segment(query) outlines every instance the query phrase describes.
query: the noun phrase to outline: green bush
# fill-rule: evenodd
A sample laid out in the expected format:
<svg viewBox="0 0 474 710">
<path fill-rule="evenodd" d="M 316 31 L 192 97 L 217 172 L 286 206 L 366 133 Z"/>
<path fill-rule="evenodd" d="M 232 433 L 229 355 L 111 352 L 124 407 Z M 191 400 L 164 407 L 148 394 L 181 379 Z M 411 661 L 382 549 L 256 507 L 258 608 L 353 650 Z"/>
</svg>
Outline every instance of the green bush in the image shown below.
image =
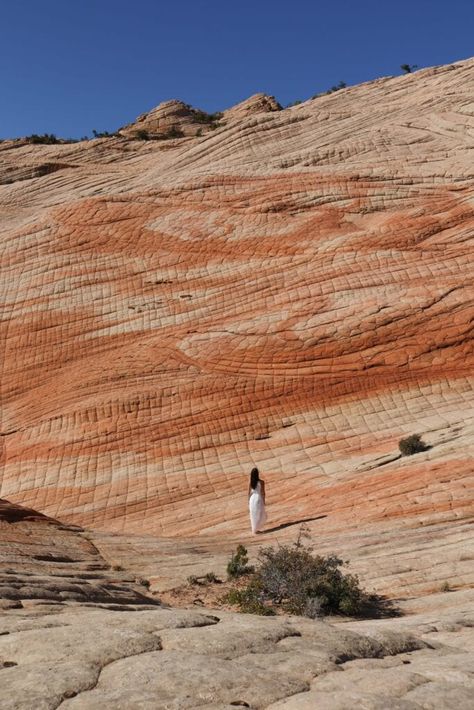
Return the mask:
<svg viewBox="0 0 474 710">
<path fill-rule="evenodd" d="M 425 451 L 429 448 L 422 440 L 420 434 L 414 434 L 399 441 L 399 450 L 403 456 L 407 456 L 411 455 Z"/>
<path fill-rule="evenodd" d="M 246 548 L 242 545 L 238 545 L 236 551 L 232 554 L 227 566 L 227 573 L 229 578 L 237 578 L 244 575 L 254 573 L 254 567 L 248 565 L 248 556 Z"/>
<path fill-rule="evenodd" d="M 247 586 L 241 589 L 232 589 L 224 596 L 223 601 L 229 604 L 238 606 L 240 612 L 267 616 L 271 616 L 275 615 L 274 609 L 270 606 L 265 604 L 263 592 L 257 579 L 253 579 Z"/>
<path fill-rule="evenodd" d="M 349 574 L 343 574 L 340 569 L 343 564 L 342 560 L 333 555 L 326 557 L 312 555 L 311 551 L 299 544 L 291 546 L 282 546 L 277 549 L 271 547 L 263 549 L 260 554 L 261 563 L 258 573 L 266 598 L 289 613 L 299 615 L 317 616 L 327 613 L 338 613 L 353 615 L 361 612 L 361 606 L 365 599 L 365 595 L 359 586 L 358 578 Z"/>
<path fill-rule="evenodd" d="M 269 615 L 278 609 L 286 613 L 314 618 L 330 613 L 348 615 L 360 615 L 374 600 L 361 589 L 358 578 L 351 574 L 344 574 L 341 570 L 343 563 L 337 556 L 331 555 L 326 557 L 312 554 L 311 548 L 305 547 L 301 541 L 301 532 L 295 544 L 263 548 L 259 554 L 259 565 L 246 586 L 232 589 L 223 600 L 236 605 L 243 612 Z M 229 577 L 234 578 L 240 576 L 248 561 L 245 548 L 239 545 L 228 566 Z"/>
<path fill-rule="evenodd" d="M 149 140 L 149 136 L 148 132 L 144 129 L 140 129 L 135 132 L 134 137 L 138 140 Z"/>
</svg>

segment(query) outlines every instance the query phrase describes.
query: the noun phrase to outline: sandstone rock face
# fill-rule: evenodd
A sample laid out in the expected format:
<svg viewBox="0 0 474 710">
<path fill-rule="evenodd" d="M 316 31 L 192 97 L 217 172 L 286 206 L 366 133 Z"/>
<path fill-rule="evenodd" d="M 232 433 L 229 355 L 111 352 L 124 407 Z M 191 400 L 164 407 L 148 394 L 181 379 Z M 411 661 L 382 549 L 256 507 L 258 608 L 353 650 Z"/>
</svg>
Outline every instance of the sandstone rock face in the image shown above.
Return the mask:
<svg viewBox="0 0 474 710">
<path fill-rule="evenodd" d="M 155 605 L 157 601 L 146 594 L 146 589 L 139 583 L 139 579 L 131 578 L 121 571 L 121 566 L 109 564 L 83 532 L 82 528 L 64 525 L 34 511 L 0 500 L 0 610 L 47 603 L 59 606 L 72 602 L 95 605 Z"/>
<path fill-rule="evenodd" d="M 265 113 L 270 113 L 276 111 L 280 111 L 282 107 L 273 96 L 269 96 L 263 93 L 259 93 L 254 95 L 234 106 L 228 109 L 223 112 L 223 117 L 225 121 L 242 120 L 256 114 Z"/>
<path fill-rule="evenodd" d="M 68 145 L 35 146 L 1 143 L 0 230 L 2 249 L 2 496 L 70 523 L 107 530 L 173 536 L 210 535 L 238 539 L 247 533 L 246 487 L 249 468 L 258 464 L 268 484 L 269 529 L 308 519 L 319 537 L 339 544 L 343 534 L 380 536 L 425 525 L 439 525 L 439 540 L 454 523 L 464 541 L 473 511 L 472 469 L 474 420 L 472 366 L 474 175 L 472 167 L 474 60 L 348 88 L 285 110 L 240 117 L 202 137 L 178 141 L 135 141 L 113 138 Z M 417 431 L 432 448 L 415 456 L 399 458 L 398 440 Z M 56 165 L 56 171 L 34 176 L 38 165 Z M 462 587 L 467 577 L 462 567 L 455 580 Z"/>
<path fill-rule="evenodd" d="M 213 116 L 182 102 L 178 100 L 172 100 L 162 103 L 153 110 L 138 117 L 135 122 L 120 129 L 119 133 L 125 137 L 134 138 L 144 132 L 150 137 L 176 138 L 188 136 L 196 136 L 207 130 L 214 128 L 217 122 Z"/>
<path fill-rule="evenodd" d="M 183 610 L 156 609 L 137 612 L 72 607 L 63 609 L 8 610 L 0 620 L 0 673 L 2 684 L 2 710 L 68 709 L 115 710 L 134 708 L 204 708 L 216 710 L 238 708 L 299 710 L 303 708 L 356 708 L 414 710 L 425 708 L 469 710 L 472 706 L 474 645 L 472 617 L 461 602 L 451 613 L 418 615 L 405 619 L 337 624 L 293 618 L 265 618 L 221 612 L 214 614 Z"/>
<path fill-rule="evenodd" d="M 259 93 L 226 110 L 222 113 L 210 114 L 178 100 L 172 100 L 161 103 L 149 112 L 139 116 L 135 122 L 119 129 L 118 133 L 123 136 L 129 138 L 139 137 L 145 133 L 149 138 L 171 138 L 200 136 L 230 121 L 241 121 L 254 115 L 278 111 L 282 108 L 274 97 Z"/>
</svg>

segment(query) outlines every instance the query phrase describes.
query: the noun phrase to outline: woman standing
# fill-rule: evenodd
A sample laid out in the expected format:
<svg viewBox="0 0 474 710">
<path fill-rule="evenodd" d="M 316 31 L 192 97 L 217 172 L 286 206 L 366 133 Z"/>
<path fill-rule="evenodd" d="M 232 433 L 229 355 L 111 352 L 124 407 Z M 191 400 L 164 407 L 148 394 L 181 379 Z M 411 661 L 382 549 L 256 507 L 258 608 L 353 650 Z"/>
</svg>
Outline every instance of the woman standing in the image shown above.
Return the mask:
<svg viewBox="0 0 474 710">
<path fill-rule="evenodd" d="M 256 534 L 262 528 L 266 521 L 265 504 L 265 483 L 259 476 L 259 472 L 257 468 L 253 468 L 250 474 L 249 491 L 249 510 L 252 533 Z"/>
</svg>

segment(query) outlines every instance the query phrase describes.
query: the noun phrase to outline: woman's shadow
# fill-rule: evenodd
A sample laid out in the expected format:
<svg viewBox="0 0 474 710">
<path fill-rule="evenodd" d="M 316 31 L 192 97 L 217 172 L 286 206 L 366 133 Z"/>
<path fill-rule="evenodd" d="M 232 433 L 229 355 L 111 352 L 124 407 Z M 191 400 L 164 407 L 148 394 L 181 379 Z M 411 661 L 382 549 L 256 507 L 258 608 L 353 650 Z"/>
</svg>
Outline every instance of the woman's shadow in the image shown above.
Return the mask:
<svg viewBox="0 0 474 710">
<path fill-rule="evenodd" d="M 265 534 L 274 532 L 279 531 L 288 527 L 314 521 L 328 517 L 324 514 L 315 517 L 307 518 L 280 524 L 280 525 L 270 528 L 268 528 L 262 531 Z"/>
</svg>

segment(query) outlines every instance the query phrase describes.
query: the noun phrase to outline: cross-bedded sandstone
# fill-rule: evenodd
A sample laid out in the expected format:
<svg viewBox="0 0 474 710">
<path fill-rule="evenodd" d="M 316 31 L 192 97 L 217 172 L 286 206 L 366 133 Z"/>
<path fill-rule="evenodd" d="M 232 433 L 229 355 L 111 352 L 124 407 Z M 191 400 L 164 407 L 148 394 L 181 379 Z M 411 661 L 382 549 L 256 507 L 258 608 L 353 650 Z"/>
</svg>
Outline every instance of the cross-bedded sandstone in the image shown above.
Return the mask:
<svg viewBox="0 0 474 710">
<path fill-rule="evenodd" d="M 96 528 L 168 535 L 241 534 L 247 529 L 246 473 L 256 463 L 268 481 L 270 521 L 275 525 L 323 514 L 326 532 L 376 524 L 390 528 L 471 518 L 473 437 L 472 366 L 474 179 L 470 157 L 473 146 L 472 59 L 455 64 L 352 87 L 282 111 L 234 112 L 222 126 L 202 136 L 166 142 L 105 138 L 82 143 L 42 146 L 2 143 L 0 201 L 3 281 L 2 358 L 2 495 L 61 519 Z M 432 448 L 410 459 L 397 458 L 399 438 L 418 431 Z"/>
</svg>

